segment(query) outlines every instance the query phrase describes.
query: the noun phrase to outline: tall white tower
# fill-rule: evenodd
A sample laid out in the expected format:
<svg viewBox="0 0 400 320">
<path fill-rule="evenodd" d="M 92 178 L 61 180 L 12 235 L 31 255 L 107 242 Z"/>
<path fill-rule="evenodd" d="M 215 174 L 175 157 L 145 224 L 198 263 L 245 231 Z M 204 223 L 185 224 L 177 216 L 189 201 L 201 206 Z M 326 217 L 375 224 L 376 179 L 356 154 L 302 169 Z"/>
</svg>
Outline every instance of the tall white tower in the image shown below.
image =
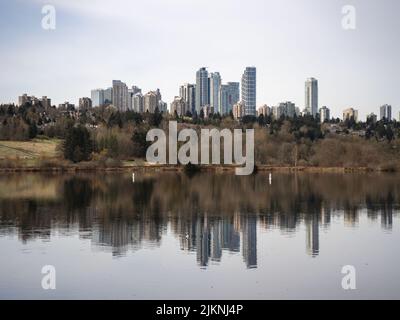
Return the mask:
<svg viewBox="0 0 400 320">
<path fill-rule="evenodd" d="M 307 113 L 308 114 L 314 116 L 315 118 L 318 112 L 318 81 L 314 78 L 310 78 L 306 80 L 305 85 L 305 109 Z"/>
<path fill-rule="evenodd" d="M 220 101 L 220 95 L 221 77 L 218 71 L 210 74 L 209 80 L 210 82 L 209 87 L 210 91 L 209 96 L 210 94 L 210 106 L 214 108 L 214 112 L 216 113 L 220 111 L 219 103 Z"/>
</svg>

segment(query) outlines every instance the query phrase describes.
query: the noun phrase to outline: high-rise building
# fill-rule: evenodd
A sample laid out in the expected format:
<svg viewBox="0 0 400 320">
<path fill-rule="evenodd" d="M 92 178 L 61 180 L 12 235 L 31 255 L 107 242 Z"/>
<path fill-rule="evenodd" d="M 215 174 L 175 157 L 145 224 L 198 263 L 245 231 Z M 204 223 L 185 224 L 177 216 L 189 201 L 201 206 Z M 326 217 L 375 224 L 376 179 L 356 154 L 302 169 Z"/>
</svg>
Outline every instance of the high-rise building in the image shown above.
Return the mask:
<svg viewBox="0 0 400 320">
<path fill-rule="evenodd" d="M 51 99 L 46 96 L 43 96 L 41 100 L 42 106 L 46 109 L 51 107 Z"/>
<path fill-rule="evenodd" d="M 86 110 L 92 108 L 92 101 L 91 99 L 87 97 L 84 97 L 79 99 L 79 109 Z"/>
<path fill-rule="evenodd" d="M 305 85 L 305 109 L 306 113 L 313 116 L 315 118 L 318 112 L 318 81 L 314 78 L 310 78 L 306 80 Z"/>
<path fill-rule="evenodd" d="M 208 73 L 207 69 L 204 67 L 198 70 L 196 74 L 196 87 L 195 106 L 195 111 L 199 114 L 202 107 L 208 105 L 209 103 L 209 88 Z"/>
<path fill-rule="evenodd" d="M 113 91 L 112 87 L 110 87 L 104 90 L 104 104 L 112 104 L 113 102 Z"/>
<path fill-rule="evenodd" d="M 179 94 L 184 100 L 186 104 L 187 111 L 190 111 L 193 115 L 196 107 L 195 102 L 196 93 L 195 89 L 195 86 L 196 85 L 187 83 L 181 86 L 180 85 L 180 90 Z"/>
<path fill-rule="evenodd" d="M 47 96 L 43 96 L 41 99 L 34 97 L 36 96 L 28 96 L 27 94 L 23 94 L 23 95 L 18 97 L 18 105 L 21 106 L 27 103 L 29 103 L 32 105 L 38 105 L 39 103 L 43 106 L 41 107 L 47 108 L 51 107 L 51 98 L 50 100 Z"/>
<path fill-rule="evenodd" d="M 357 123 L 358 119 L 358 110 L 356 110 L 352 108 L 349 108 L 343 111 L 343 121 L 348 120 L 350 120 L 352 117 Z"/>
<path fill-rule="evenodd" d="M 242 76 L 242 83 L 241 81 L 242 89 L 241 87 L 242 93 L 242 100 L 244 104 L 245 108 L 245 115 L 249 115 L 256 116 L 256 67 L 247 67 L 244 72 Z"/>
<path fill-rule="evenodd" d="M 264 105 L 260 107 L 259 106 L 257 113 L 258 116 L 264 115 L 262 116 L 266 117 L 271 115 L 271 109 L 268 105 Z"/>
<path fill-rule="evenodd" d="M 112 92 L 112 104 L 120 111 L 127 111 L 129 106 L 129 98 L 128 89 L 127 85 L 119 80 L 113 80 L 112 85 L 113 83 Z"/>
<path fill-rule="evenodd" d="M 173 116 L 175 113 L 179 116 L 184 116 L 186 113 L 186 102 L 183 97 L 182 97 L 178 96 L 180 97 L 175 97 L 173 102 L 171 104 L 170 108 L 170 112 Z"/>
<path fill-rule="evenodd" d="M 220 88 L 220 101 L 219 105 L 220 107 L 219 112 L 222 116 L 223 115 L 229 114 L 233 107 L 233 106 L 234 105 L 230 106 L 229 101 L 230 92 L 229 91 L 229 86 L 227 85 L 221 85 Z"/>
<path fill-rule="evenodd" d="M 74 111 L 75 109 L 75 105 L 68 102 L 63 102 L 65 103 L 59 104 L 58 108 L 66 111 Z"/>
<path fill-rule="evenodd" d="M 380 107 L 380 120 L 386 119 L 384 120 L 391 121 L 392 119 L 392 109 L 391 105 L 386 104 Z"/>
<path fill-rule="evenodd" d="M 229 88 L 229 102 L 228 100 L 229 105 L 233 107 L 233 105 L 240 101 L 240 86 L 239 82 L 228 82 L 227 84 Z"/>
<path fill-rule="evenodd" d="M 143 106 L 144 112 L 155 113 L 156 109 L 160 108 L 159 107 L 159 94 L 156 92 L 158 91 L 150 91 L 143 96 Z"/>
<path fill-rule="evenodd" d="M 92 106 L 94 107 L 98 107 L 104 105 L 104 90 L 102 89 L 93 89 L 95 90 L 91 90 L 91 94 Z"/>
<path fill-rule="evenodd" d="M 132 89 L 128 89 L 128 105 L 127 110 L 133 110 L 133 91 Z"/>
<path fill-rule="evenodd" d="M 132 98 L 133 102 L 133 110 L 138 113 L 144 113 L 143 96 L 141 92 L 137 92 L 139 93 L 134 94 Z"/>
<path fill-rule="evenodd" d="M 158 111 L 162 113 L 167 113 L 168 111 L 168 104 L 165 102 L 161 100 L 158 103 Z"/>
<path fill-rule="evenodd" d="M 209 91 L 210 99 L 210 106 L 213 107 L 216 112 L 219 112 L 220 108 L 219 107 L 220 99 L 220 95 L 221 77 L 218 71 L 210 74 L 209 81 L 209 87 L 210 93 Z"/>
<path fill-rule="evenodd" d="M 133 95 L 137 94 L 138 93 L 142 93 L 142 90 L 137 86 L 132 86 L 131 90 L 132 90 Z"/>
<path fill-rule="evenodd" d="M 295 104 L 289 101 L 285 102 L 283 102 L 278 105 L 278 106 L 274 108 L 273 112 L 275 119 L 278 119 L 283 116 L 285 117 L 294 118 L 294 117 L 296 114 L 296 108 Z"/>
<path fill-rule="evenodd" d="M 328 121 L 330 120 L 330 109 L 325 106 L 321 107 L 323 108 L 320 108 L 319 112 L 320 118 L 321 123 L 325 123 L 323 122 Z"/>
<path fill-rule="evenodd" d="M 235 104 L 240 101 L 239 83 L 235 82 L 229 82 L 225 85 L 221 85 L 220 88 L 220 101 L 219 108 L 220 108 L 218 112 L 222 115 L 224 115 L 228 114 L 232 111 L 234 104 Z"/>
<path fill-rule="evenodd" d="M 158 102 L 162 100 L 162 96 L 159 88 L 157 88 L 155 92 L 157 96 Z"/>
<path fill-rule="evenodd" d="M 241 101 L 234 105 L 232 110 L 234 119 L 238 120 L 242 118 L 245 114 L 245 106 L 243 102 Z"/>
<path fill-rule="evenodd" d="M 18 105 L 21 106 L 29 102 L 30 102 L 31 98 L 31 97 L 26 94 L 22 94 L 24 95 L 18 97 Z"/>
</svg>

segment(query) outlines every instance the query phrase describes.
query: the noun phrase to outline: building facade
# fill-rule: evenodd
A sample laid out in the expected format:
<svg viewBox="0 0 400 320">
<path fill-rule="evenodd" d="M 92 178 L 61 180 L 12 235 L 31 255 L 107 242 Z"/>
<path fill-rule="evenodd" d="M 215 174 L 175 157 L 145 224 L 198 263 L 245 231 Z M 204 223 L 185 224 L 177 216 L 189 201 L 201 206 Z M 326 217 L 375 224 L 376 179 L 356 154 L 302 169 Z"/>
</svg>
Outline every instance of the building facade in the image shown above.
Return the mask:
<svg viewBox="0 0 400 320">
<path fill-rule="evenodd" d="M 143 108 L 144 112 L 155 113 L 156 109 L 160 108 L 159 107 L 159 96 L 157 92 L 158 91 L 150 91 L 143 96 Z"/>
<path fill-rule="evenodd" d="M 240 99 L 239 83 L 237 82 L 228 82 L 227 84 L 223 85 L 220 86 L 220 101 L 219 108 L 218 112 L 222 115 L 224 115 L 228 114 L 232 111 L 234 104 L 236 104 Z"/>
<path fill-rule="evenodd" d="M 177 97 L 175 97 L 174 100 L 171 104 L 170 109 L 170 113 L 175 116 L 175 112 L 179 117 L 185 116 L 187 105 L 186 107 L 186 102 L 183 97 L 179 96 Z"/>
<path fill-rule="evenodd" d="M 265 117 L 270 116 L 272 112 L 271 113 L 271 109 L 268 105 L 264 105 L 260 107 L 259 106 L 257 113 L 258 117 L 259 116 L 263 115 Z"/>
<path fill-rule="evenodd" d="M 43 106 L 41 107 L 47 108 L 51 107 L 51 99 L 46 96 L 44 96 L 41 98 L 37 98 L 34 96 L 28 96 L 27 94 L 23 94 L 23 95 L 18 97 L 18 105 L 21 106 L 27 104 L 25 103 L 29 103 L 32 105 L 38 105 L 39 103 Z"/>
<path fill-rule="evenodd" d="M 46 96 L 43 96 L 41 100 L 42 106 L 46 109 L 51 107 L 51 99 Z"/>
<path fill-rule="evenodd" d="M 92 108 L 92 101 L 91 99 L 87 97 L 84 97 L 79 99 L 79 109 L 87 110 Z"/>
<path fill-rule="evenodd" d="M 144 113 L 143 96 L 141 92 L 138 93 L 134 94 L 132 98 L 133 111 L 139 113 Z"/>
<path fill-rule="evenodd" d="M 239 120 L 245 116 L 245 104 L 241 101 L 233 105 L 233 111 L 232 109 L 234 119 Z"/>
<path fill-rule="evenodd" d="M 242 89 L 241 87 L 242 93 L 242 101 L 244 105 L 245 109 L 245 115 L 256 116 L 256 67 L 247 67 L 244 72 L 242 76 L 242 82 L 241 80 Z"/>
<path fill-rule="evenodd" d="M 91 90 L 91 94 L 92 106 L 94 107 L 98 107 L 104 105 L 105 100 L 104 99 L 104 90 L 102 89 L 93 89 L 95 90 Z"/>
<path fill-rule="evenodd" d="M 210 98 L 210 106 L 214 108 L 217 112 L 220 112 L 220 106 L 219 108 L 220 100 L 220 95 L 221 77 L 218 71 L 210 74 L 209 81 L 209 86 L 210 94 L 209 92 Z"/>
<path fill-rule="evenodd" d="M 158 103 L 158 111 L 162 113 L 167 113 L 168 111 L 168 104 L 165 102 L 161 100 Z"/>
<path fill-rule="evenodd" d="M 118 110 L 123 112 L 128 110 L 129 104 L 129 97 L 128 88 L 126 84 L 119 80 L 113 80 L 112 85 L 112 103 Z"/>
<path fill-rule="evenodd" d="M 282 117 L 282 116 L 292 118 L 296 115 L 296 108 L 295 104 L 289 101 L 285 102 L 283 102 L 273 109 L 273 114 L 276 120 L 277 119 L 278 119 Z"/>
<path fill-rule="evenodd" d="M 199 69 L 196 74 L 196 85 L 195 106 L 195 111 L 199 114 L 202 107 L 203 107 L 209 104 L 209 84 L 208 73 L 207 69 L 204 67 L 200 69 Z"/>
<path fill-rule="evenodd" d="M 179 94 L 184 100 L 186 104 L 187 111 L 188 111 L 192 114 L 194 114 L 196 109 L 195 99 L 196 95 L 195 87 L 197 87 L 193 84 L 189 84 L 187 83 L 181 86 L 180 87 Z"/>
<path fill-rule="evenodd" d="M 380 120 L 386 119 L 384 120 L 391 121 L 392 119 L 392 109 L 391 105 L 386 104 L 380 107 Z"/>
<path fill-rule="evenodd" d="M 74 111 L 75 109 L 75 105 L 68 102 L 63 102 L 65 103 L 59 104 L 58 108 L 62 109 L 66 111 Z"/>
<path fill-rule="evenodd" d="M 325 106 L 321 107 L 323 108 L 320 108 L 319 112 L 320 118 L 321 123 L 325 123 L 323 122 L 328 121 L 330 120 L 330 109 Z"/>
<path fill-rule="evenodd" d="M 113 91 L 112 87 L 110 87 L 104 90 L 104 103 L 105 105 L 109 104 L 111 104 L 114 102 L 112 101 L 113 95 Z"/>
<path fill-rule="evenodd" d="M 343 111 L 343 121 L 350 120 L 352 117 L 357 123 L 358 119 L 358 110 L 352 109 L 354 108 L 349 108 Z"/>
<path fill-rule="evenodd" d="M 306 80 L 305 85 L 305 109 L 306 113 L 313 116 L 315 118 L 318 112 L 318 81 L 314 78 L 310 78 Z"/>
<path fill-rule="evenodd" d="M 134 95 L 138 93 L 142 93 L 142 90 L 137 86 L 133 86 L 132 85 L 131 90 L 133 94 Z"/>
</svg>

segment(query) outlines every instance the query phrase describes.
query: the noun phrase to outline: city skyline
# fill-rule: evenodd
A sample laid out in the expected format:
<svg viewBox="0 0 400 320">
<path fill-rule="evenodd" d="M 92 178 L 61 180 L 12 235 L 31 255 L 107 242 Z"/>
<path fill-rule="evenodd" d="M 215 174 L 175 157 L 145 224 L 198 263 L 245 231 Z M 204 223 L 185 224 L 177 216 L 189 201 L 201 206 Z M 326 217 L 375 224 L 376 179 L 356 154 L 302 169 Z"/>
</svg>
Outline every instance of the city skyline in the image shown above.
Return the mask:
<svg viewBox="0 0 400 320">
<path fill-rule="evenodd" d="M 209 106 L 214 107 L 214 113 L 227 114 L 230 112 L 220 112 L 224 110 L 223 101 L 224 101 L 223 94 L 224 90 L 235 90 L 239 91 L 235 96 L 236 98 L 232 104 L 233 105 L 237 102 L 243 102 L 244 94 L 242 89 L 244 81 L 244 76 L 249 69 L 253 69 L 256 73 L 256 67 L 246 67 L 243 74 L 240 82 L 231 82 L 224 83 L 219 71 L 209 72 L 207 67 L 201 67 L 196 73 L 196 81 L 191 82 L 183 82 L 184 84 L 178 86 L 178 92 L 171 101 L 166 102 L 168 105 L 174 101 L 177 96 L 181 97 L 188 103 L 188 93 L 184 90 L 188 90 L 187 86 L 193 87 L 194 91 L 193 95 L 194 101 L 192 110 L 199 112 L 205 106 Z M 132 110 L 136 111 L 133 104 L 126 105 L 114 98 L 121 95 L 121 99 L 125 100 L 129 94 L 132 99 L 139 93 L 143 98 L 142 90 L 135 83 L 130 90 L 126 82 L 119 80 L 112 80 L 110 84 L 106 85 L 101 88 L 92 88 L 88 94 L 83 96 L 74 98 L 74 100 L 67 99 L 53 105 L 57 106 L 67 102 L 73 105 L 78 105 L 81 98 L 91 98 L 94 107 L 104 104 L 111 104 L 123 111 Z M 315 117 L 324 108 L 328 108 L 330 111 L 331 118 L 340 118 L 343 110 L 336 115 L 331 113 L 331 107 L 319 104 L 318 78 L 310 77 L 305 80 L 305 101 L 304 105 L 294 103 L 301 113 L 305 114 L 309 114 Z M 400 121 L 400 117 L 396 119 L 396 110 L 392 111 L 392 104 L 382 103 L 364 116 L 366 120 L 372 115 L 380 114 L 379 120 L 386 118 L 390 120 L 393 119 Z M 201 105 L 196 106 L 195 92 L 199 81 L 198 75 L 202 73 L 202 87 L 206 87 L 197 93 L 203 95 Z M 37 95 L 25 92 L 18 96 L 14 101 L 6 102 L 0 102 L 0 104 L 14 103 L 21 106 L 21 100 L 24 96 L 41 97 L 47 98 L 50 95 Z M 273 107 L 279 107 L 284 99 L 275 104 L 264 102 L 258 103 L 257 98 L 254 111 L 256 116 L 258 109 L 264 106 Z M 218 90 L 217 95 L 211 90 L 215 75 L 218 77 Z M 117 95 L 113 94 L 114 85 L 123 89 L 121 93 Z M 349 106 L 344 109 L 354 108 L 359 112 L 360 106 Z M 216 109 L 215 106 L 213 96 L 217 98 Z M 253 80 L 257 86 L 257 81 L 255 77 Z M 148 90 L 147 93 L 151 93 L 155 90 Z M 156 91 L 161 92 L 158 87 Z M 389 116 L 384 116 L 387 112 Z"/>
<path fill-rule="evenodd" d="M 120 80 L 112 80 L 110 87 L 92 89 L 89 95 L 78 98 L 78 104 L 72 103 L 68 100 L 58 105 L 58 107 L 68 105 L 81 108 L 82 100 L 90 100 L 90 107 L 96 107 L 106 105 L 112 105 L 122 112 L 130 110 L 140 113 L 147 112 L 154 113 L 157 107 L 159 111 L 172 114 L 177 110 L 179 116 L 184 116 L 187 112 L 200 114 L 202 110 L 207 118 L 210 113 L 218 113 L 224 116 L 232 112 L 235 119 L 239 119 L 246 115 L 258 117 L 261 113 L 265 116 L 270 115 L 277 119 L 283 115 L 292 118 L 296 115 L 310 115 L 321 118 L 321 122 L 337 119 L 346 120 L 353 116 L 356 121 L 363 121 L 359 115 L 359 108 L 350 107 L 346 108 L 338 115 L 332 114 L 330 107 L 319 105 L 318 79 L 312 77 L 305 80 L 305 107 L 301 107 L 290 101 L 280 102 L 274 105 L 264 103 L 259 105 L 254 103 L 256 95 L 256 67 L 246 67 L 242 75 L 241 82 L 223 82 L 219 71 L 209 72 L 206 67 L 202 67 L 196 71 L 196 80 L 194 84 L 186 82 L 178 87 L 179 95 L 175 95 L 173 100 L 167 103 L 162 100 L 160 89 L 152 90 L 143 95 L 141 88 L 134 84 L 129 88 L 127 84 Z M 381 120 L 385 119 L 390 121 L 395 120 L 400 121 L 400 111 L 398 120 L 392 110 L 392 104 L 383 104 L 365 116 L 365 122 L 369 119 Z M 29 101 L 41 101 L 47 105 L 51 105 L 52 99 L 47 96 L 38 97 L 24 93 L 17 98 L 19 107 Z M 252 107 L 246 107 L 246 95 L 251 97 Z M 154 101 L 150 102 L 152 95 Z M 201 103 L 196 102 L 201 99 Z M 84 104 L 86 109 L 88 104 Z M 235 110 L 236 105 L 239 109 Z"/>
<path fill-rule="evenodd" d="M 399 1 L 353 1 L 357 13 L 357 26 L 355 30 L 344 30 L 341 24 L 343 3 L 337 0 L 322 4 L 313 0 L 291 1 L 251 1 L 245 8 L 237 1 L 222 1 L 213 5 L 213 12 L 207 11 L 208 2 L 185 4 L 181 0 L 159 1 L 155 0 L 150 4 L 119 0 L 115 6 L 101 0 L 96 7 L 84 1 L 74 2 L 61 0 L 45 1 L 40 0 L 20 1 L 5 0 L 1 3 L 2 25 L 1 44 L 13 50 L 2 50 L 3 72 L 8 75 L 0 81 L 0 103 L 16 102 L 16 97 L 25 92 L 38 96 L 49 95 L 58 104 L 71 99 L 76 104 L 79 98 L 87 96 L 93 88 L 109 85 L 109 79 L 123 79 L 127 83 L 135 83 L 146 91 L 159 87 L 167 103 L 173 101 L 183 80 L 194 83 L 193 71 L 202 65 L 221 73 L 222 81 L 239 81 L 244 67 L 252 64 L 257 67 L 257 108 L 263 104 L 277 105 L 282 101 L 292 101 L 303 110 L 304 106 L 304 80 L 312 76 L 319 80 L 319 106 L 329 106 L 332 116 L 340 116 L 343 110 L 350 107 L 358 108 L 361 120 L 385 103 L 393 106 L 396 116 L 400 102 L 400 95 L 395 84 L 400 66 L 396 63 L 398 48 L 396 32 L 400 24 L 394 16 L 400 7 Z M 46 31 L 41 28 L 41 9 L 44 4 L 53 4 L 57 11 L 56 31 Z M 187 54 L 187 49 L 195 45 L 198 31 L 210 35 L 206 46 Z M 151 8 L 158 23 L 152 24 L 142 13 Z M 245 37 L 252 48 L 239 50 L 240 39 Z M 223 25 L 220 18 L 222 11 L 224 15 Z M 203 12 L 201 19 L 197 16 L 199 11 Z"/>
</svg>

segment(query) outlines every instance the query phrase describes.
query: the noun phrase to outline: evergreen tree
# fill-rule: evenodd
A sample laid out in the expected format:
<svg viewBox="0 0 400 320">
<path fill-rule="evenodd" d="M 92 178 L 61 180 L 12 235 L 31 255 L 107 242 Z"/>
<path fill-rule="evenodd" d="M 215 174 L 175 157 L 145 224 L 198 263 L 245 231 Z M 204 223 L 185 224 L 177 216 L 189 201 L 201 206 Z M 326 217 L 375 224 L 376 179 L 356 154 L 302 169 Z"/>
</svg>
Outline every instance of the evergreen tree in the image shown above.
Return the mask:
<svg viewBox="0 0 400 320">
<path fill-rule="evenodd" d="M 37 123 L 32 122 L 29 126 L 29 139 L 33 139 L 37 136 L 38 132 L 38 130 L 36 124 Z"/>
<path fill-rule="evenodd" d="M 76 163 L 78 162 L 90 160 L 93 149 L 93 144 L 91 139 L 90 134 L 86 127 L 80 125 L 75 127 L 68 129 L 64 143 L 63 147 L 64 151 L 64 158 L 70 160 Z"/>
<path fill-rule="evenodd" d="M 134 148 L 133 149 L 133 155 L 136 157 L 145 158 L 147 149 L 150 145 L 150 141 L 149 143 L 146 139 L 147 132 L 146 128 L 135 128 L 131 139 L 133 143 Z"/>
<path fill-rule="evenodd" d="M 162 118 L 162 113 L 160 113 L 158 107 L 156 107 L 155 111 L 152 115 L 151 113 L 149 119 L 149 124 L 154 127 L 159 127 L 162 121 L 163 117 Z"/>
</svg>

